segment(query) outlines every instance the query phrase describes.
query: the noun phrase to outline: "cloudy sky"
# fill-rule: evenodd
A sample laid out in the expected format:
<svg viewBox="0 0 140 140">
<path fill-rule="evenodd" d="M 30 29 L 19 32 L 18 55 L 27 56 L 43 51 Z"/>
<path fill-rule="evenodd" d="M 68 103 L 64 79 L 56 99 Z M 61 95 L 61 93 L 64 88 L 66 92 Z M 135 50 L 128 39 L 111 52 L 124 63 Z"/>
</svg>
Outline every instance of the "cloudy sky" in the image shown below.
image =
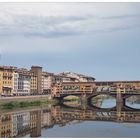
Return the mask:
<svg viewBox="0 0 140 140">
<path fill-rule="evenodd" d="M 140 80 L 140 8 L 140 3 L 0 3 L 0 49 L 1 57 L 0 61 L 1 65 L 11 65 L 30 68 L 31 65 L 38 65 L 42 66 L 44 70 L 51 72 L 58 73 L 64 71 L 71 71 L 93 76 L 98 80 Z"/>
</svg>

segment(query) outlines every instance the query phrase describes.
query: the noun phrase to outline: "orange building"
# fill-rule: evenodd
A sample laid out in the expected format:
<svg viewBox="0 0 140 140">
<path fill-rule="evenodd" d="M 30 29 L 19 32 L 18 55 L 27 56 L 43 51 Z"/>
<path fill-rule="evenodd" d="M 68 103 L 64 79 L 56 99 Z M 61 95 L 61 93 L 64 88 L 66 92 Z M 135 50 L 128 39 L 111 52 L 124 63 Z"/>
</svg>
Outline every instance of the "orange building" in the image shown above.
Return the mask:
<svg viewBox="0 0 140 140">
<path fill-rule="evenodd" d="M 64 82 L 66 83 L 62 82 L 64 83 L 57 83 L 52 86 L 52 90 L 51 91 L 53 96 L 58 97 L 60 96 L 60 94 L 67 94 L 78 93 L 76 94 L 80 93 L 80 94 L 84 93 L 89 94 L 87 93 L 92 93 L 96 86 L 95 87 L 95 82 Z"/>
</svg>

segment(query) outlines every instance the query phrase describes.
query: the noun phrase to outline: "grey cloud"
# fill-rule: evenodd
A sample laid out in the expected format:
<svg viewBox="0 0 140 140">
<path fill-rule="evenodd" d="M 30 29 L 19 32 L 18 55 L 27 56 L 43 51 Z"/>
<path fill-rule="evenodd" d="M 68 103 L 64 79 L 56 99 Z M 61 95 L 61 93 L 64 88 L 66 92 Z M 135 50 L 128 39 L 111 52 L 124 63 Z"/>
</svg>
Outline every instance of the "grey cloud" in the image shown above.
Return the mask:
<svg viewBox="0 0 140 140">
<path fill-rule="evenodd" d="M 140 18 L 140 15 L 138 14 L 128 14 L 130 15 L 125 15 L 111 16 L 103 16 L 97 17 L 100 19 L 107 20 L 120 19 L 134 18 Z"/>
<path fill-rule="evenodd" d="M 5 23 L 1 22 L 0 25 L 0 36 L 4 36 L 19 35 L 27 37 L 36 37 L 51 38 L 75 35 L 79 35 L 86 34 L 95 33 L 110 32 L 114 31 L 125 30 L 139 27 L 139 22 L 138 24 L 122 26 L 108 27 L 103 27 L 95 29 L 95 28 L 91 26 L 92 25 L 86 22 L 90 21 L 99 20 L 99 19 L 104 20 L 124 19 L 131 18 L 139 18 L 140 16 L 140 15 L 129 15 L 111 16 L 101 17 L 94 15 L 90 14 L 92 15 L 69 16 L 46 16 L 26 15 L 11 15 L 12 19 L 12 22 L 10 23 Z M 82 24 L 82 23 L 87 23 L 83 25 Z M 102 22 L 102 26 L 104 25 Z M 77 25 L 78 23 L 78 27 Z"/>
<path fill-rule="evenodd" d="M 68 35 L 76 35 L 80 33 L 77 29 L 75 31 L 74 27 L 70 27 L 73 26 L 76 22 L 80 22 L 88 20 L 91 16 L 55 16 L 44 16 L 46 17 L 40 16 L 31 16 L 23 15 L 21 16 L 13 16 L 12 18 L 12 22 L 11 24 L 7 23 L 0 23 L 0 35 L 17 35 L 32 36 L 49 37 L 54 37 Z M 64 25 L 67 24 L 71 24 L 71 26 L 69 25 Z"/>
<path fill-rule="evenodd" d="M 93 16 L 35 16 L 31 15 L 33 16 L 23 15 L 21 16 L 16 16 L 15 18 L 15 22 L 19 23 L 20 24 L 25 23 L 27 24 L 39 22 L 37 23 L 45 23 L 47 25 L 51 25 L 60 24 L 66 22 L 74 22 L 87 20 L 91 17 Z"/>
<path fill-rule="evenodd" d="M 134 25 L 126 26 L 124 26 L 120 27 L 122 26 L 118 27 L 110 28 L 106 31 L 110 31 L 110 32 L 114 31 L 118 31 L 131 29 L 140 28 L 140 24 L 136 24 Z"/>
<path fill-rule="evenodd" d="M 126 25 L 128 24 L 124 25 L 123 24 L 115 27 L 107 27 L 105 28 L 92 30 L 91 33 L 99 33 L 112 32 L 117 31 L 128 30 L 133 29 L 140 28 L 140 23 L 134 23 L 136 24 L 132 24 Z"/>
<path fill-rule="evenodd" d="M 58 37 L 67 36 L 74 35 L 78 35 L 82 34 L 82 32 L 78 32 L 71 30 L 72 31 L 68 30 L 70 31 L 66 30 L 61 30 L 63 31 L 58 31 L 44 32 L 39 32 L 27 33 L 23 35 L 26 37 L 40 37 L 47 38 L 45 37 L 49 38 L 53 38 L 56 37 L 54 38 Z"/>
</svg>

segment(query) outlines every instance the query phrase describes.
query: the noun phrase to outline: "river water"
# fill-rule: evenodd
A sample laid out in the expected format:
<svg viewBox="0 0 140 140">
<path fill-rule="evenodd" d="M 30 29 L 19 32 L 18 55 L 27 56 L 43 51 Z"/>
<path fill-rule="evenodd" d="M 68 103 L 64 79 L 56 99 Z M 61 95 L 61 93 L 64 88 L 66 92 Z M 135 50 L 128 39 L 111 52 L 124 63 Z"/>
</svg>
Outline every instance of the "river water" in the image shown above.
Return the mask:
<svg viewBox="0 0 140 140">
<path fill-rule="evenodd" d="M 104 99 L 97 100 L 92 107 L 87 106 L 86 104 L 86 108 L 81 107 L 83 106 L 76 105 L 76 107 L 71 107 L 66 102 L 66 106 L 59 105 L 55 106 L 44 106 L 31 108 L 27 108 L 12 110 L 1 111 L 0 116 L 0 128 L 1 126 L 0 133 L 0 137 L 33 137 L 56 138 L 95 138 L 120 138 L 127 137 L 125 138 L 131 137 L 129 138 L 136 137 L 140 137 L 140 131 L 139 133 L 140 127 L 140 104 L 139 100 L 134 100 L 126 101 L 126 105 L 121 105 L 117 110 L 116 104 L 116 100 L 112 98 L 102 98 Z"/>
</svg>

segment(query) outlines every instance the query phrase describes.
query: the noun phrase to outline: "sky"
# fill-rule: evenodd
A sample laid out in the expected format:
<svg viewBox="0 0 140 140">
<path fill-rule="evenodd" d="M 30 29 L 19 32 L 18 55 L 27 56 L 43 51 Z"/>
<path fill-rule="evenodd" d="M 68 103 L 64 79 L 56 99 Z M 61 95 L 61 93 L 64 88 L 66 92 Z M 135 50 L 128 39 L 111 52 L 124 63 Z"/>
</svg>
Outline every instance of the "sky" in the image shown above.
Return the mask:
<svg viewBox="0 0 140 140">
<path fill-rule="evenodd" d="M 44 71 L 56 73 L 67 71 L 75 72 L 95 77 L 97 81 L 104 80 L 140 80 L 140 8 L 140 3 L 0 3 L 0 55 L 1 53 L 0 61 L 0 65 L 4 65 L 30 68 L 33 65 L 37 65 L 42 66 Z"/>
</svg>

